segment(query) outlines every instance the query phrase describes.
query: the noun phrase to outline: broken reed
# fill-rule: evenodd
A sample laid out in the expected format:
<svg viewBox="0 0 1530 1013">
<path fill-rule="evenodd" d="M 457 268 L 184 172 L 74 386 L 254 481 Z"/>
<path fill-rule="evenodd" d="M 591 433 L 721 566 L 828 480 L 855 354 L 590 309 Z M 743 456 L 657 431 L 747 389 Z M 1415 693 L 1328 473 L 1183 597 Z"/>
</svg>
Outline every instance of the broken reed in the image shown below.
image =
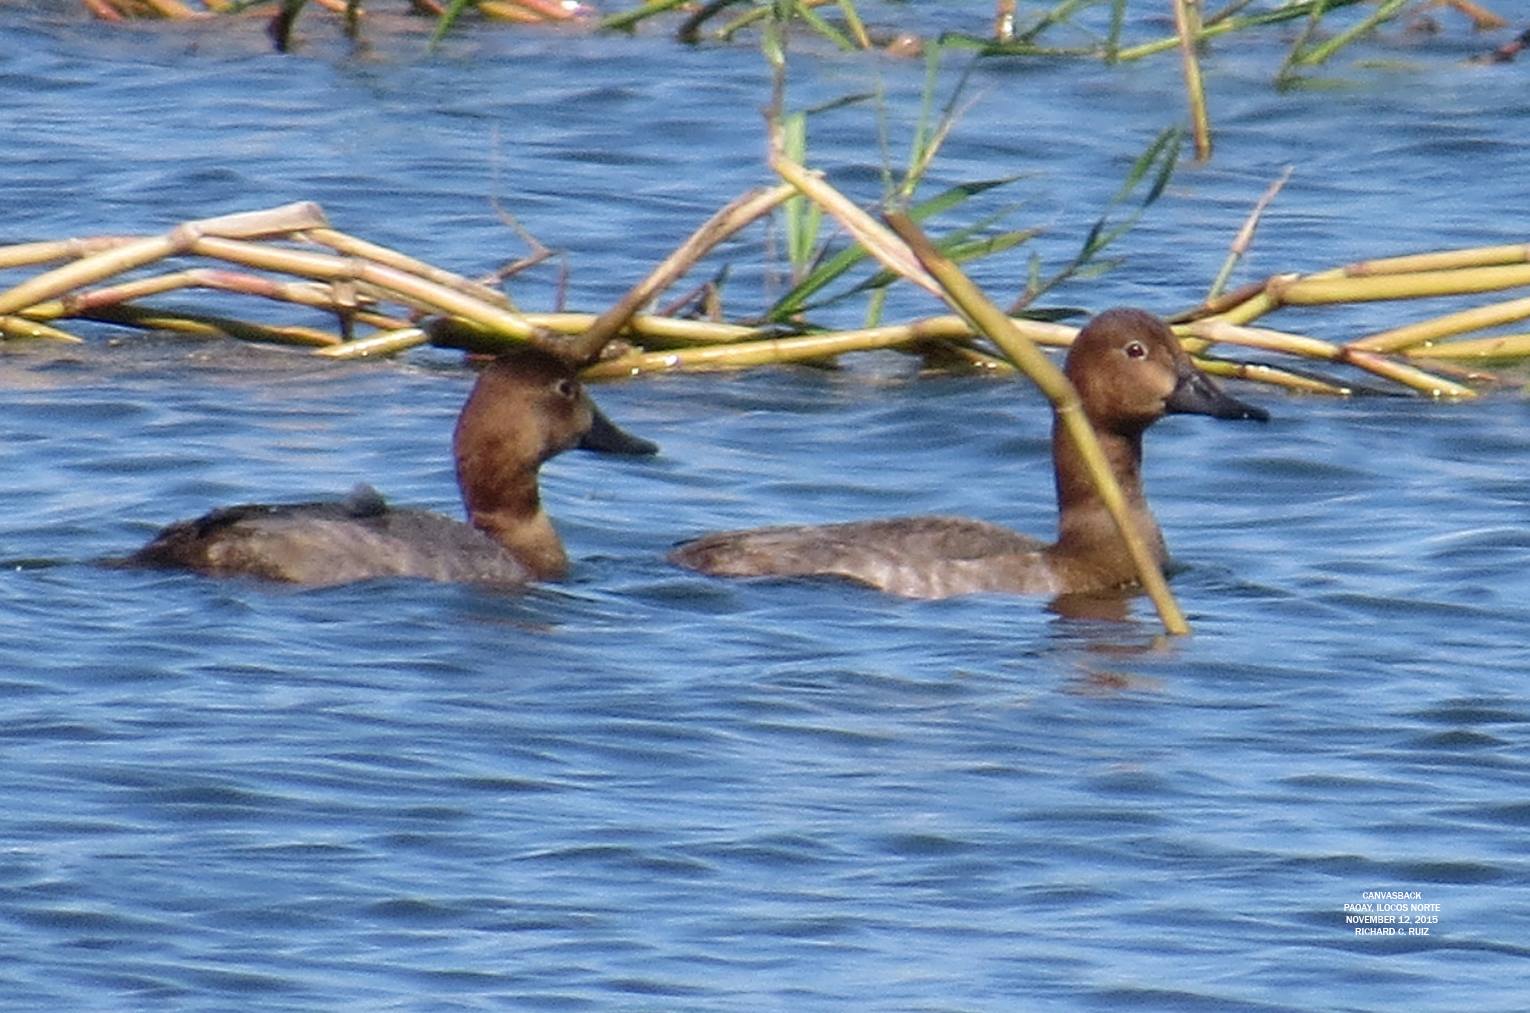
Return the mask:
<svg viewBox="0 0 1530 1013">
<path fill-rule="evenodd" d="M 160 236 L 101 236 L 0 247 L 0 270 L 40 269 L 35 275 L 0 292 L 0 335 L 12 339 L 77 341 L 66 326 L 87 321 L 137 329 L 311 346 L 316 354 L 338 359 L 397 353 L 426 344 L 492 353 L 518 341 L 539 344 L 585 360 L 604 353 L 586 372 L 594 378 L 680 370 L 713 370 L 826 360 L 850 353 L 886 349 L 997 371 L 1014 368 L 963 316 L 949 314 L 847 330 L 688 319 L 645 312 L 655 299 L 721 242 L 756 222 L 790 196 L 799 193 L 856 230 L 857 241 L 904 278 L 921 277 L 904 246 L 818 176 L 783 158 L 775 167 L 791 183 L 751 192 L 721 210 L 625 298 L 604 313 L 534 312 L 518 308 L 502 290 L 330 228 L 320 207 L 309 202 L 185 223 Z M 1304 275 L 1277 275 L 1168 317 L 1188 348 L 1210 372 L 1306 391 L 1348 395 L 1358 388 L 1344 378 L 1314 373 L 1314 367 L 1346 366 L 1399 389 L 1436 397 L 1465 398 L 1498 379 L 1479 365 L 1530 359 L 1530 333 L 1485 334 L 1530 319 L 1530 297 L 1497 299 L 1338 342 L 1262 325 L 1263 319 L 1283 307 L 1492 294 L 1530 285 L 1530 244 L 1397 256 Z M 171 308 L 157 298 L 202 289 L 330 318 L 330 327 Z M 1011 316 L 1014 326 L 1039 345 L 1065 346 L 1076 331 L 1072 326 Z M 1230 349 L 1257 351 L 1261 362 L 1231 357 Z"/>
</svg>

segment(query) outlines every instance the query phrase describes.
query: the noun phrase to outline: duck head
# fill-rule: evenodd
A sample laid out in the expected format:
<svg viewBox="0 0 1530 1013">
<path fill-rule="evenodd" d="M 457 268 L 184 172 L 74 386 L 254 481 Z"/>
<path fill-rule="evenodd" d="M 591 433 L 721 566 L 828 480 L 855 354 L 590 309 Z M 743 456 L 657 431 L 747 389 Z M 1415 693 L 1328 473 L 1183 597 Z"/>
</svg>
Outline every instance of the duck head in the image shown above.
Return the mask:
<svg viewBox="0 0 1530 1013">
<path fill-rule="evenodd" d="M 552 457 L 574 447 L 614 453 L 653 454 L 658 446 L 620 430 L 597 409 L 568 363 L 545 351 L 527 346 L 496 358 L 481 373 L 459 416 L 453 441 L 459 484 L 470 516 L 503 507 L 510 500 L 529 498 L 528 508 L 535 508 L 537 467 Z"/>
<path fill-rule="evenodd" d="M 1267 411 L 1238 400 L 1225 393 L 1192 362 L 1168 327 L 1155 316 L 1140 310 L 1123 308 L 1101 312 L 1080 331 L 1067 357 L 1064 370 L 1078 392 L 1086 414 L 1097 430 L 1128 436 L 1136 435 L 1167 413 L 1190 413 L 1208 415 L 1218 418 L 1268 420 Z"/>
</svg>

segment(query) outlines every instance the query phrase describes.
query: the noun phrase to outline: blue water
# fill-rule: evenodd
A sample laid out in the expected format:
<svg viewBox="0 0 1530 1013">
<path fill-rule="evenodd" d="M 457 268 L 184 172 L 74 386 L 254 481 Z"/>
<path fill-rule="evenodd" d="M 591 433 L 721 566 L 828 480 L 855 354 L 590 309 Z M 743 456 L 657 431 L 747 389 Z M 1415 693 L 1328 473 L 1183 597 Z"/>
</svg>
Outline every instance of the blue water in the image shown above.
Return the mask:
<svg viewBox="0 0 1530 1013">
<path fill-rule="evenodd" d="M 664 448 L 651 462 L 567 454 L 544 470 L 545 497 L 576 560 L 573 580 L 518 596 L 399 581 L 313 591 L 97 567 L 170 521 L 224 502 L 321 496 L 366 479 L 396 500 L 455 512 L 448 433 L 472 375 L 453 354 L 425 350 L 388 363 L 326 364 L 289 350 L 104 332 L 80 346 L 0 345 L 0 758 L 0 1005 L 12 1009 L 1255 1010 L 1518 1010 L 1530 1005 L 1530 615 L 1530 408 L 1514 388 L 1471 404 L 1305 398 L 1240 386 L 1275 416 L 1268 426 L 1176 417 L 1149 434 L 1147 476 L 1155 511 L 1182 568 L 1172 583 L 1196 633 L 1166 642 L 1145 599 L 1123 621 L 1063 616 L 1028 598 L 906 602 L 831 583 L 721 583 L 667 567 L 664 548 L 697 531 L 767 522 L 957 511 L 1045 535 L 1052 522 L 1045 407 L 1021 383 L 920 375 L 893 354 L 856 357 L 842 370 L 785 369 L 604 384 L 594 392 L 611 416 Z M 344 229 L 470 273 L 522 252 L 488 201 L 496 197 L 569 264 L 569 304 L 601 309 L 721 203 L 765 179 L 758 127 L 766 80 L 754 51 L 508 29 L 465 31 L 436 59 L 421 56 L 422 28 L 395 24 L 356 54 L 315 15 L 296 56 L 274 57 L 248 25 L 99 27 L 61 4 L 13 11 L 0 30 L 0 241 L 160 229 L 183 219 L 312 198 Z M 1297 172 L 1268 217 L 1242 278 L 1427 248 L 1523 241 L 1530 174 L 1523 68 L 1462 65 L 1481 43 L 1458 32 L 1427 42 L 1392 36 L 1332 68 L 1337 90 L 1272 91 L 1279 46 L 1216 47 L 1207 66 L 1220 148 L 1210 167 L 1186 169 L 1121 248 L 1117 271 L 1064 288 L 1054 302 L 1175 309 L 1199 298 L 1248 206 L 1287 163 Z M 1173 58 L 1132 67 L 981 65 L 933 185 L 1020 172 L 1017 224 L 1048 224 L 1043 256 L 1067 256 L 1136 153 L 1181 108 Z M 915 116 L 922 65 L 831 54 L 805 44 L 792 65 L 801 104 L 882 85 L 899 153 Z M 814 163 L 865 200 L 880 188 L 874 110 L 849 106 L 814 126 Z M 1344 912 L 1374 891 L 1416 892 L 1437 919 L 1423 936 L 1358 937 Z M 1419 309 L 1376 304 L 1275 318 L 1332 337 L 1382 328 Z M 772 267 L 758 235 L 730 244 L 738 314 L 764 298 Z M 548 265 L 512 285 L 524 305 L 552 306 L 558 269 Z M 1024 280 L 1024 253 L 976 271 L 997 292 Z M 892 302 L 909 316 L 935 308 L 912 293 Z"/>
</svg>

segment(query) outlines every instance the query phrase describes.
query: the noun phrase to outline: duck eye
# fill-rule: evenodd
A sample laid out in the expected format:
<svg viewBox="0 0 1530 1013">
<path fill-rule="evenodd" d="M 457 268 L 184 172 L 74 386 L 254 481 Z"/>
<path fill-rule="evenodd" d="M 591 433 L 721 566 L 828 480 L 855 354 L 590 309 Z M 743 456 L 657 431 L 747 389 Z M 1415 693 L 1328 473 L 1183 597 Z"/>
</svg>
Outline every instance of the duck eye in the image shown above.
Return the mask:
<svg viewBox="0 0 1530 1013">
<path fill-rule="evenodd" d="M 574 400 L 578 393 L 578 384 L 574 380 L 566 378 L 559 378 L 553 385 L 555 392 L 561 397 L 568 400 Z"/>
<path fill-rule="evenodd" d="M 1136 341 L 1132 341 L 1126 345 L 1124 350 L 1126 355 L 1130 358 L 1135 359 L 1140 359 L 1146 357 L 1147 353 L 1146 347 L 1140 342 Z"/>
</svg>

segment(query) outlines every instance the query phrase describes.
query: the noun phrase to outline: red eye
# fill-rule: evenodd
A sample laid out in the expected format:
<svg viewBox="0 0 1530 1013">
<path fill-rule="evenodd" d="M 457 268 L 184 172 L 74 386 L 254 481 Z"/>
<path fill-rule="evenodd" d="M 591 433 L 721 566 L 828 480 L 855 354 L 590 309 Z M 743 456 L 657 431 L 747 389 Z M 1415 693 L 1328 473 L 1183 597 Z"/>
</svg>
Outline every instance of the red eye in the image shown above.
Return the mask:
<svg viewBox="0 0 1530 1013">
<path fill-rule="evenodd" d="M 1126 355 L 1130 358 L 1135 359 L 1140 359 L 1146 357 L 1147 353 L 1146 347 L 1140 342 L 1133 341 L 1126 345 L 1124 350 Z"/>
</svg>

